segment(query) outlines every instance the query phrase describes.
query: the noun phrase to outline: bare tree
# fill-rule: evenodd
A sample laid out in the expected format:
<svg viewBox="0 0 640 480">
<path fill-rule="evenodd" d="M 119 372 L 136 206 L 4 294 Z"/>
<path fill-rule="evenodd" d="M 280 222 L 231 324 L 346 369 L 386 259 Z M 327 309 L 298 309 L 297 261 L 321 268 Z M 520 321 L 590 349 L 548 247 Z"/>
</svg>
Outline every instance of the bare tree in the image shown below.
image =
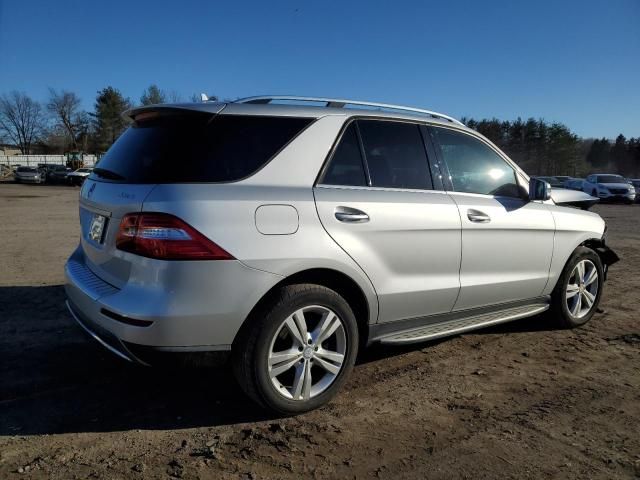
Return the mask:
<svg viewBox="0 0 640 480">
<path fill-rule="evenodd" d="M 58 127 L 65 132 L 69 140 L 73 150 L 77 150 L 78 144 L 78 136 L 82 130 L 83 120 L 86 116 L 85 112 L 81 111 L 81 100 L 75 93 L 63 90 L 59 92 L 52 88 L 49 88 L 49 99 L 47 105 L 47 109 L 53 116 Z"/>
<path fill-rule="evenodd" d="M 175 90 L 170 90 L 167 95 L 169 102 L 174 103 L 179 103 L 183 102 L 183 99 L 181 94 Z"/>
<path fill-rule="evenodd" d="M 18 146 L 23 154 L 29 154 L 33 143 L 43 131 L 44 123 L 44 118 L 41 104 L 22 92 L 14 91 L 9 94 L 0 95 L 0 129 L 5 133 L 7 138 Z"/>
</svg>

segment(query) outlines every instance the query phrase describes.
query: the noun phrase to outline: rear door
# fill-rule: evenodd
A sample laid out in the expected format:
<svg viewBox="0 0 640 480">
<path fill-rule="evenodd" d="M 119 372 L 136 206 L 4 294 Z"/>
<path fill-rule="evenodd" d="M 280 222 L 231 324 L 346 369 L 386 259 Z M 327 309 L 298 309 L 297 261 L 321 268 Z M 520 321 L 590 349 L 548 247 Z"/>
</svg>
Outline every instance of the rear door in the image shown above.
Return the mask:
<svg viewBox="0 0 640 480">
<path fill-rule="evenodd" d="M 552 215 L 546 205 L 528 200 L 526 191 L 518 180 L 518 173 L 497 151 L 478 137 L 459 131 L 442 127 L 428 127 L 438 155 L 448 169 L 446 188 L 458 207 L 462 224 L 462 256 L 460 272 L 461 291 L 453 310 L 461 310 L 483 306 L 533 298 L 540 296 L 547 282 L 553 250 L 555 227 Z"/>
<path fill-rule="evenodd" d="M 344 130 L 314 191 L 319 216 L 327 232 L 360 266 L 369 277 L 376 290 L 379 300 L 379 322 L 387 322 L 447 312 L 452 309 L 459 290 L 459 274 L 461 243 L 460 220 L 456 205 L 444 191 L 435 188 L 428 162 L 423 127 L 412 123 L 381 120 L 358 120 L 350 123 Z"/>
</svg>

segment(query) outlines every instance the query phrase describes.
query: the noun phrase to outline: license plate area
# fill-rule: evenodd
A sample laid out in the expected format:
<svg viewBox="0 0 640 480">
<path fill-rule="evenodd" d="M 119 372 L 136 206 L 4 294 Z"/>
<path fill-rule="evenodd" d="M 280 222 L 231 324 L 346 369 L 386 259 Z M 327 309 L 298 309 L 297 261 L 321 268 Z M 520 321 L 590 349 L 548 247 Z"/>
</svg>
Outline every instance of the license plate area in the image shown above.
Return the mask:
<svg viewBox="0 0 640 480">
<path fill-rule="evenodd" d="M 88 239 L 97 244 L 102 244 L 104 240 L 104 234 L 106 230 L 107 219 L 105 216 L 98 214 L 94 214 L 92 218 L 90 223 L 89 228 L 87 235 Z"/>
</svg>

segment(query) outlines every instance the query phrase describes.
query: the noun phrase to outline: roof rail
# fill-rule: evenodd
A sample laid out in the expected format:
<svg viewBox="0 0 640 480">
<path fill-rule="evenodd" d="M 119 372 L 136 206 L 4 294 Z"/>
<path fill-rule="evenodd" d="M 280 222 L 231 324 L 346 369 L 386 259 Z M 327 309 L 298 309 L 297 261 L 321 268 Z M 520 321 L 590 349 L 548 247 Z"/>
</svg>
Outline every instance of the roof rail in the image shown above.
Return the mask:
<svg viewBox="0 0 640 480">
<path fill-rule="evenodd" d="M 360 101 L 356 100 L 341 99 L 318 97 L 292 96 L 283 95 L 269 95 L 265 96 L 256 96 L 238 99 L 233 103 L 260 104 L 267 104 L 276 101 L 318 102 L 325 103 L 325 107 L 343 108 L 348 105 L 375 107 L 383 109 L 402 111 L 417 113 L 429 116 L 433 118 L 443 119 L 459 125 L 464 125 L 462 122 L 450 116 L 433 111 L 411 107 L 390 104 Z"/>
</svg>

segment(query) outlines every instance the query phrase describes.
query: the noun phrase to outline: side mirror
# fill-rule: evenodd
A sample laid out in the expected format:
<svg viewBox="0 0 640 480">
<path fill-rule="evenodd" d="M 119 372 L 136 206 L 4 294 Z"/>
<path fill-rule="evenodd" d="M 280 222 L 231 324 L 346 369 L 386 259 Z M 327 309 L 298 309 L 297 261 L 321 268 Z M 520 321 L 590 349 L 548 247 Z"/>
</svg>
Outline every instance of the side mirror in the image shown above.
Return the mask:
<svg viewBox="0 0 640 480">
<path fill-rule="evenodd" d="M 535 178 L 531 178 L 529 182 L 529 197 L 530 201 L 537 200 L 545 201 L 551 199 L 551 186 L 548 182 Z"/>
</svg>

